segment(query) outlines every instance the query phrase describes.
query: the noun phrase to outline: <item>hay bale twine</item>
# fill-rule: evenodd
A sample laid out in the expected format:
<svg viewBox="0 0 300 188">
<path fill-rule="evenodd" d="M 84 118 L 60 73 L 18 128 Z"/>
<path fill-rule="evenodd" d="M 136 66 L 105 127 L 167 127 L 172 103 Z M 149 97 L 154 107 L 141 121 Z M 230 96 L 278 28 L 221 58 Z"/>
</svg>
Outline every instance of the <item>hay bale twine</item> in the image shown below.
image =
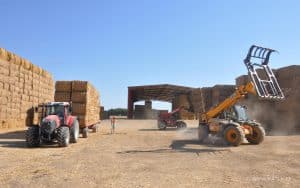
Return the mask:
<svg viewBox="0 0 300 188">
<path fill-rule="evenodd" d="M 7 60 L 7 52 L 4 48 L 0 48 L 0 59 Z"/>
<path fill-rule="evenodd" d="M 40 75 L 41 73 L 41 68 L 35 65 L 32 65 L 32 71 L 37 74 Z"/>
<path fill-rule="evenodd" d="M 42 70 L 41 75 L 46 78 L 50 78 L 49 79 L 51 78 L 51 74 L 45 70 L 43 69 L 41 69 L 41 72 Z"/>
<path fill-rule="evenodd" d="M 29 61 L 25 59 L 22 60 L 24 60 L 22 65 L 25 69 L 30 70 L 32 70 L 32 63 Z"/>
<path fill-rule="evenodd" d="M 45 71 L 46 73 L 46 77 L 50 79 L 51 77 L 52 79 L 52 75 L 49 73 L 51 72 Z"/>
<path fill-rule="evenodd" d="M 23 68 L 24 62 L 24 58 L 21 58 L 20 56 L 20 64 Z"/>
<path fill-rule="evenodd" d="M 15 55 L 12 53 L 7 51 L 7 60 L 12 63 L 14 63 L 15 59 Z"/>
<path fill-rule="evenodd" d="M 45 69 L 44 71 L 42 68 L 41 73 L 42 78 L 43 77 L 46 77 Z"/>
<path fill-rule="evenodd" d="M 42 68 L 38 66 L 38 74 L 41 75 L 42 75 L 43 69 Z"/>
<path fill-rule="evenodd" d="M 21 58 L 17 55 L 15 55 L 15 62 L 13 62 L 17 65 L 21 65 Z"/>
</svg>

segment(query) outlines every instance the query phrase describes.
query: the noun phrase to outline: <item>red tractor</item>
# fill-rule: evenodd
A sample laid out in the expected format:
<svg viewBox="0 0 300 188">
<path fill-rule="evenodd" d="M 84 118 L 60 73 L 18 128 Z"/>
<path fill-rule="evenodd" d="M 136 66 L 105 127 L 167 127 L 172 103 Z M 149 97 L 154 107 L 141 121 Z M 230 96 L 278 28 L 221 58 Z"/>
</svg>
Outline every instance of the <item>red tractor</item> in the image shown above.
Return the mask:
<svg viewBox="0 0 300 188">
<path fill-rule="evenodd" d="M 71 116 L 71 107 L 70 103 L 66 102 L 50 102 L 45 104 L 41 105 L 34 109 L 34 118 L 38 117 L 37 123 L 28 128 L 26 135 L 26 142 L 29 147 L 38 147 L 42 143 L 51 143 L 56 140 L 60 147 L 67 147 L 71 143 L 77 143 L 79 136 L 79 123 L 76 116 Z"/>
<path fill-rule="evenodd" d="M 159 114 L 158 121 L 158 129 L 160 130 L 164 130 L 168 127 L 177 127 L 178 129 L 181 128 L 186 128 L 186 126 L 187 126 L 185 122 L 177 120 L 179 119 L 179 112 L 185 107 L 180 107 L 176 109 L 169 113 L 167 112 L 162 112 Z"/>
</svg>

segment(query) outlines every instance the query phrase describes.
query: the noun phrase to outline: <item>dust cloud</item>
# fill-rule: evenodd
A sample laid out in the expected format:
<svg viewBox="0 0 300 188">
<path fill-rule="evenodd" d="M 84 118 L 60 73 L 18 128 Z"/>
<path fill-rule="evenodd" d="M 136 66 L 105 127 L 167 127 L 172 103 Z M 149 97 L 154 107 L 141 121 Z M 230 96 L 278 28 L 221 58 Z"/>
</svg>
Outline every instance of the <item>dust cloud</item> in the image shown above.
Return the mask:
<svg viewBox="0 0 300 188">
<path fill-rule="evenodd" d="M 174 140 L 187 140 L 199 142 L 199 144 L 201 144 L 198 140 L 198 121 L 186 121 L 188 127 L 184 129 L 180 129 L 176 131 L 175 137 Z M 215 135 L 210 135 L 201 143 L 206 145 L 223 146 L 227 146 L 227 144 L 223 137 Z"/>
<path fill-rule="evenodd" d="M 273 105 L 267 104 L 263 104 L 253 103 L 251 104 L 247 104 L 248 110 L 248 112 L 250 119 L 254 120 L 260 123 L 265 128 L 267 135 L 285 135 L 296 134 L 295 130 L 299 127 L 297 119 L 295 112 L 289 111 L 279 111 L 275 109 Z"/>
</svg>

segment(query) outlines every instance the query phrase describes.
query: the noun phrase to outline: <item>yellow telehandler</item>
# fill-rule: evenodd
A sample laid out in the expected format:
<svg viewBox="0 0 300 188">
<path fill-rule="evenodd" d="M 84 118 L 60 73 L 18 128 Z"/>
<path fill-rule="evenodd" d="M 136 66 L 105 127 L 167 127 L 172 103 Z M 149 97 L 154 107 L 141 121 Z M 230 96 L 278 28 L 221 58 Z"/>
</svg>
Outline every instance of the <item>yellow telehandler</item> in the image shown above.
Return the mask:
<svg viewBox="0 0 300 188">
<path fill-rule="evenodd" d="M 204 141 L 209 135 L 209 134 L 223 137 L 228 144 L 234 146 L 239 146 L 245 138 L 252 144 L 259 144 L 264 140 L 265 134 L 264 128 L 257 122 L 253 120 L 249 120 L 246 113 L 246 106 L 237 105 L 238 101 L 243 98 L 249 93 L 255 95 L 262 100 L 273 100 L 271 101 L 282 100 L 285 98 L 283 93 L 272 70 L 268 65 L 270 56 L 275 50 L 252 45 L 249 50 L 244 62 L 248 70 L 248 74 L 251 81 L 244 85 L 239 86 L 233 94 L 215 107 L 202 114 L 199 121 L 198 136 L 200 142 Z M 257 73 L 257 69 L 263 69 L 263 75 Z"/>
</svg>

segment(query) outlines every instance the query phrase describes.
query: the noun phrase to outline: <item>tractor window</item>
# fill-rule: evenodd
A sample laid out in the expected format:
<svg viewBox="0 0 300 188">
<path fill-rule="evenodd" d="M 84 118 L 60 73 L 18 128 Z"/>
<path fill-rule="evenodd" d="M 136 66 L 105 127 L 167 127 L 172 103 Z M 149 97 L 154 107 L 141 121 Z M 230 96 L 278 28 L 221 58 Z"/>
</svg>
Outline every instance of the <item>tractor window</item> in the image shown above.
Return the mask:
<svg viewBox="0 0 300 188">
<path fill-rule="evenodd" d="M 248 119 L 248 118 L 245 108 L 241 106 L 235 106 L 235 108 L 237 115 L 238 118 L 236 118 L 240 121 L 247 121 Z"/>
<path fill-rule="evenodd" d="M 237 118 L 237 116 L 235 110 L 232 109 L 234 108 L 230 108 L 228 109 L 222 113 L 220 114 L 220 118 L 223 119 L 227 119 L 236 120 Z"/>
<path fill-rule="evenodd" d="M 62 116 L 63 118 L 64 114 L 64 106 L 60 105 L 54 105 L 52 106 L 47 106 L 47 115 L 55 115 Z"/>
<path fill-rule="evenodd" d="M 219 120 L 220 119 L 225 119 L 226 117 L 226 111 L 222 112 L 218 115 Z"/>
</svg>

